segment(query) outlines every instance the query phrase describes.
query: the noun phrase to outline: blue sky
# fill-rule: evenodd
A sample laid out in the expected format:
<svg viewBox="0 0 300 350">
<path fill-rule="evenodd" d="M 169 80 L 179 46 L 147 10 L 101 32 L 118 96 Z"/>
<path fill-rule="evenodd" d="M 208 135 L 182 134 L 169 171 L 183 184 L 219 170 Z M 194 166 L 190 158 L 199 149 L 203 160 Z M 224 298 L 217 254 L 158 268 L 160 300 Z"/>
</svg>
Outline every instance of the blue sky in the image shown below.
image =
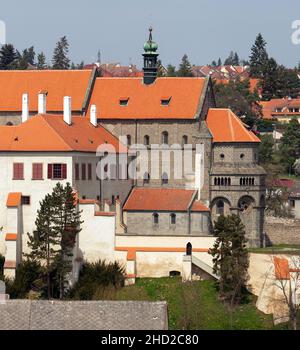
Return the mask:
<svg viewBox="0 0 300 350">
<path fill-rule="evenodd" d="M 206 64 L 219 57 L 223 59 L 228 56 L 230 50 L 236 50 L 242 58 L 247 58 L 257 33 L 261 32 L 268 44 L 268 52 L 280 63 L 290 66 L 296 66 L 300 60 L 300 45 L 293 45 L 291 39 L 292 30 L 291 23 L 300 18 L 300 0 L 281 1 L 277 0 L 221 0 L 111 0 L 107 1 L 97 0 L 74 1 L 68 0 L 52 0 L 47 2 L 35 0 L 20 1 L 10 0 L 0 5 L 0 20 L 5 20 L 7 32 L 7 42 L 12 42 L 19 50 L 34 44 L 36 51 L 44 51 L 49 62 L 56 42 L 62 35 L 67 35 L 70 43 L 70 58 L 77 63 L 83 59 L 86 63 L 95 61 L 98 49 L 100 49 L 103 62 L 120 62 L 124 64 L 134 63 L 141 67 L 142 63 L 141 55 L 143 44 L 146 39 L 149 25 L 154 27 L 153 35 L 159 46 L 160 58 L 165 66 L 169 63 L 177 64 L 185 52 L 193 64 Z"/>
</svg>

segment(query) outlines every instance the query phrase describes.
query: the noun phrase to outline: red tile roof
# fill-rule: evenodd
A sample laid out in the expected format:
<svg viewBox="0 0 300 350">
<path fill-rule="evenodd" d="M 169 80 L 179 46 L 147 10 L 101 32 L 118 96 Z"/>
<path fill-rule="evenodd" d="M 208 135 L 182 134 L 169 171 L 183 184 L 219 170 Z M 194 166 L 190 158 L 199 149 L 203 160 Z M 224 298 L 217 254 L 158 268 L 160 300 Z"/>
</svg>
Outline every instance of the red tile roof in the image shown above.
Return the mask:
<svg viewBox="0 0 300 350">
<path fill-rule="evenodd" d="M 289 280 L 290 278 L 290 273 L 288 260 L 284 258 L 274 257 L 274 259 L 275 275 L 276 279 L 285 280 Z"/>
<path fill-rule="evenodd" d="M 210 211 L 208 207 L 207 207 L 200 201 L 194 201 L 194 202 L 191 209 L 192 212 L 203 212 L 207 211 L 208 212 Z"/>
<path fill-rule="evenodd" d="M 212 134 L 214 142 L 260 142 L 260 139 L 250 131 L 246 129 L 241 120 L 229 109 L 224 109 L 210 108 L 207 117 L 206 121 L 209 129 Z"/>
<path fill-rule="evenodd" d="M 18 207 L 21 203 L 21 201 L 22 193 L 16 192 L 17 193 L 12 192 L 8 194 L 6 206 L 9 207 Z M 1 138 L 0 141 L 1 143 Z"/>
<path fill-rule="evenodd" d="M 15 233 L 7 233 L 5 237 L 5 240 L 8 241 L 16 241 L 17 239 L 17 234 Z"/>
<path fill-rule="evenodd" d="M 194 119 L 200 112 L 198 111 L 200 98 L 206 86 L 206 78 L 174 78 L 157 78 L 153 84 L 147 85 L 143 84 L 142 78 L 97 78 L 95 84 L 90 103 L 90 105 L 94 104 L 98 107 L 100 121 L 102 119 Z M 170 104 L 166 106 L 161 104 L 161 99 L 167 95 L 171 97 Z M 128 104 L 125 106 L 120 105 L 120 99 L 125 96 L 129 97 Z"/>
<path fill-rule="evenodd" d="M 22 110 L 22 94 L 29 93 L 29 108 L 30 112 L 38 112 L 38 93 L 42 91 L 47 91 L 47 111 L 58 112 L 63 111 L 63 96 L 72 96 L 72 111 L 81 111 L 83 106 L 87 90 L 92 73 L 92 70 L 47 70 L 23 71 L 20 70 L 16 71 L 0 71 L 0 111 L 19 112 Z"/>
<path fill-rule="evenodd" d="M 69 151 L 96 152 L 98 146 L 104 144 L 113 145 L 118 152 L 126 152 L 126 146 L 119 147 L 119 140 L 103 127 L 99 125 L 95 127 L 91 124 L 88 118 L 77 116 L 73 116 L 71 125 L 64 123 L 63 116 L 57 115 L 37 115 L 31 118 L 26 122 L 16 126 L 0 126 L 0 151 Z"/>
<path fill-rule="evenodd" d="M 272 99 L 269 101 L 261 101 L 260 104 L 262 107 L 263 118 L 266 119 L 272 119 L 272 117 L 276 118 L 276 116 L 285 115 L 289 116 L 290 115 L 299 115 L 300 113 L 298 112 L 289 112 L 289 108 L 300 108 L 300 98 L 292 99 L 287 98 L 284 98 L 280 99 Z M 276 109 L 282 109 L 282 112 L 276 112 Z"/>
<path fill-rule="evenodd" d="M 140 210 L 149 211 L 187 211 L 195 194 L 194 190 L 177 189 L 167 188 L 134 188 L 128 198 L 124 206 L 123 211 L 136 211 Z M 196 205 L 197 210 L 204 209 L 200 211 L 207 211 L 208 209 L 202 204 L 201 206 L 197 204 Z"/>
</svg>

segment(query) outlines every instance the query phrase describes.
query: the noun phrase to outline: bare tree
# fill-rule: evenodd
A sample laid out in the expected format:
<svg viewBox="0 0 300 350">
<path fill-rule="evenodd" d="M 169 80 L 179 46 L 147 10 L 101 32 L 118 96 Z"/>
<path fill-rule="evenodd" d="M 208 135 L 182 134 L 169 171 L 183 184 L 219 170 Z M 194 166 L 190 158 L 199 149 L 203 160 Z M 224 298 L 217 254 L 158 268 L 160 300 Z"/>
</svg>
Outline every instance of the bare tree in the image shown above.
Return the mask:
<svg viewBox="0 0 300 350">
<path fill-rule="evenodd" d="M 276 257 L 273 259 L 274 263 L 276 281 L 276 285 L 280 290 L 283 296 L 283 301 L 288 308 L 289 316 L 289 320 L 294 330 L 298 330 L 297 318 L 297 314 L 300 309 L 300 256 L 290 256 L 289 260 Z"/>
</svg>

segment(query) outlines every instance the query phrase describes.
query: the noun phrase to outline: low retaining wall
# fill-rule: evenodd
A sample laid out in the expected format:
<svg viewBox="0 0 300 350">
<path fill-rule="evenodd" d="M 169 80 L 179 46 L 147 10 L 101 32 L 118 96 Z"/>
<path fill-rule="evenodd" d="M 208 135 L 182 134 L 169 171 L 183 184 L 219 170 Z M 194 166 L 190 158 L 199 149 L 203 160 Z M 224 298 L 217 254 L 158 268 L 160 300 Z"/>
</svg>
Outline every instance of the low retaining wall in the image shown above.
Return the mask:
<svg viewBox="0 0 300 350">
<path fill-rule="evenodd" d="M 300 220 L 294 219 L 289 219 L 272 217 L 266 216 L 265 227 L 266 237 L 266 241 L 267 245 L 276 244 L 300 244 Z"/>
</svg>

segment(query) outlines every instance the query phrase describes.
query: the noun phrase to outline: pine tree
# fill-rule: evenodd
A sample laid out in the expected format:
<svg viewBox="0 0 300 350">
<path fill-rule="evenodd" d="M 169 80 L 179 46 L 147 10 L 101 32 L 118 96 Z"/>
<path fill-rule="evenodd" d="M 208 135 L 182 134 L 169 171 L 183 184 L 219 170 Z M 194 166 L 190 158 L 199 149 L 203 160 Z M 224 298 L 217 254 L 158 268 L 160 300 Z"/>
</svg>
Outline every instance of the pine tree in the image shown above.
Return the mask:
<svg viewBox="0 0 300 350">
<path fill-rule="evenodd" d="M 293 117 L 290 121 L 285 130 L 281 139 L 281 142 L 279 147 L 278 154 L 280 162 L 284 167 L 286 172 L 292 173 L 293 167 L 296 160 L 300 158 L 300 125 L 297 119 Z"/>
<path fill-rule="evenodd" d="M 238 55 L 237 52 L 235 52 L 233 60 L 233 65 L 235 66 L 239 66 L 240 64 L 240 60 Z"/>
<path fill-rule="evenodd" d="M 64 187 L 59 182 L 54 189 L 52 194 L 54 214 L 52 217 L 53 229 L 56 235 L 60 240 L 60 253 L 56 260 L 57 273 L 57 277 L 60 289 L 60 298 L 63 299 L 65 292 L 65 287 L 68 275 L 72 269 L 72 258 L 76 237 L 81 230 L 80 227 L 81 223 L 80 218 L 80 213 L 77 209 L 76 203 L 74 203 L 74 195 L 73 190 L 69 183 Z"/>
<path fill-rule="evenodd" d="M 266 60 L 263 66 L 261 66 L 261 73 L 262 81 L 261 85 L 262 89 L 262 99 L 265 100 L 269 100 L 273 98 L 277 97 L 277 92 L 279 88 L 279 76 L 278 67 L 277 63 L 274 58 L 271 58 Z"/>
<path fill-rule="evenodd" d="M 217 65 L 220 66 L 222 66 L 222 61 L 220 57 L 218 60 L 218 61 Z"/>
<path fill-rule="evenodd" d="M 16 61 L 18 57 L 17 53 L 13 45 L 11 44 L 6 44 L 2 46 L 0 50 L 0 68 L 1 70 L 5 70 L 14 69 L 16 65 Z"/>
<path fill-rule="evenodd" d="M 42 51 L 39 55 L 38 53 L 37 60 L 37 69 L 42 70 L 47 68 L 46 59 L 46 57 L 44 53 Z"/>
<path fill-rule="evenodd" d="M 37 262 L 44 266 L 46 278 L 47 295 L 48 299 L 52 298 L 53 283 L 51 276 L 55 270 L 55 262 L 60 254 L 61 249 L 60 246 L 60 238 L 54 230 L 52 219 L 54 214 L 53 197 L 49 194 L 47 194 L 40 204 L 40 208 L 38 211 L 37 218 L 35 222 L 36 229 L 32 234 L 28 234 L 29 241 L 27 242 L 31 252 L 25 256 L 31 261 Z M 44 288 L 42 284 L 40 288 Z"/>
<path fill-rule="evenodd" d="M 229 303 L 231 307 L 240 302 L 243 296 L 243 291 L 246 285 L 248 278 L 249 257 L 246 247 L 247 241 L 245 235 L 245 229 L 239 217 L 235 214 L 228 216 L 220 216 L 215 224 L 214 231 L 214 235 L 217 237 L 214 246 L 210 252 L 213 257 L 214 273 L 220 276 L 219 285 L 221 298 Z"/>
<path fill-rule="evenodd" d="M 181 64 L 180 62 L 178 73 L 177 71 L 177 76 L 182 77 L 192 77 L 193 75 L 191 65 L 188 59 L 188 57 L 186 54 L 182 57 Z"/>
<path fill-rule="evenodd" d="M 70 61 L 68 57 L 69 48 L 69 44 L 67 40 L 66 36 L 64 36 L 58 41 L 53 54 L 52 63 L 53 69 L 57 69 L 62 70 L 71 68 L 70 67 Z"/>
<path fill-rule="evenodd" d="M 268 55 L 266 49 L 266 43 L 261 34 L 259 33 L 256 38 L 255 42 L 251 49 L 250 62 L 250 73 L 251 77 L 257 78 L 261 78 L 263 76 L 264 68 L 268 60 Z"/>
<path fill-rule="evenodd" d="M 167 77 L 174 77 L 178 74 L 176 74 L 176 70 L 175 66 L 174 66 L 170 64 L 168 64 L 167 69 L 167 74 L 166 72 Z"/>
<path fill-rule="evenodd" d="M 211 64 L 212 67 L 216 67 L 217 65 L 217 63 L 214 59 Z"/>
</svg>

